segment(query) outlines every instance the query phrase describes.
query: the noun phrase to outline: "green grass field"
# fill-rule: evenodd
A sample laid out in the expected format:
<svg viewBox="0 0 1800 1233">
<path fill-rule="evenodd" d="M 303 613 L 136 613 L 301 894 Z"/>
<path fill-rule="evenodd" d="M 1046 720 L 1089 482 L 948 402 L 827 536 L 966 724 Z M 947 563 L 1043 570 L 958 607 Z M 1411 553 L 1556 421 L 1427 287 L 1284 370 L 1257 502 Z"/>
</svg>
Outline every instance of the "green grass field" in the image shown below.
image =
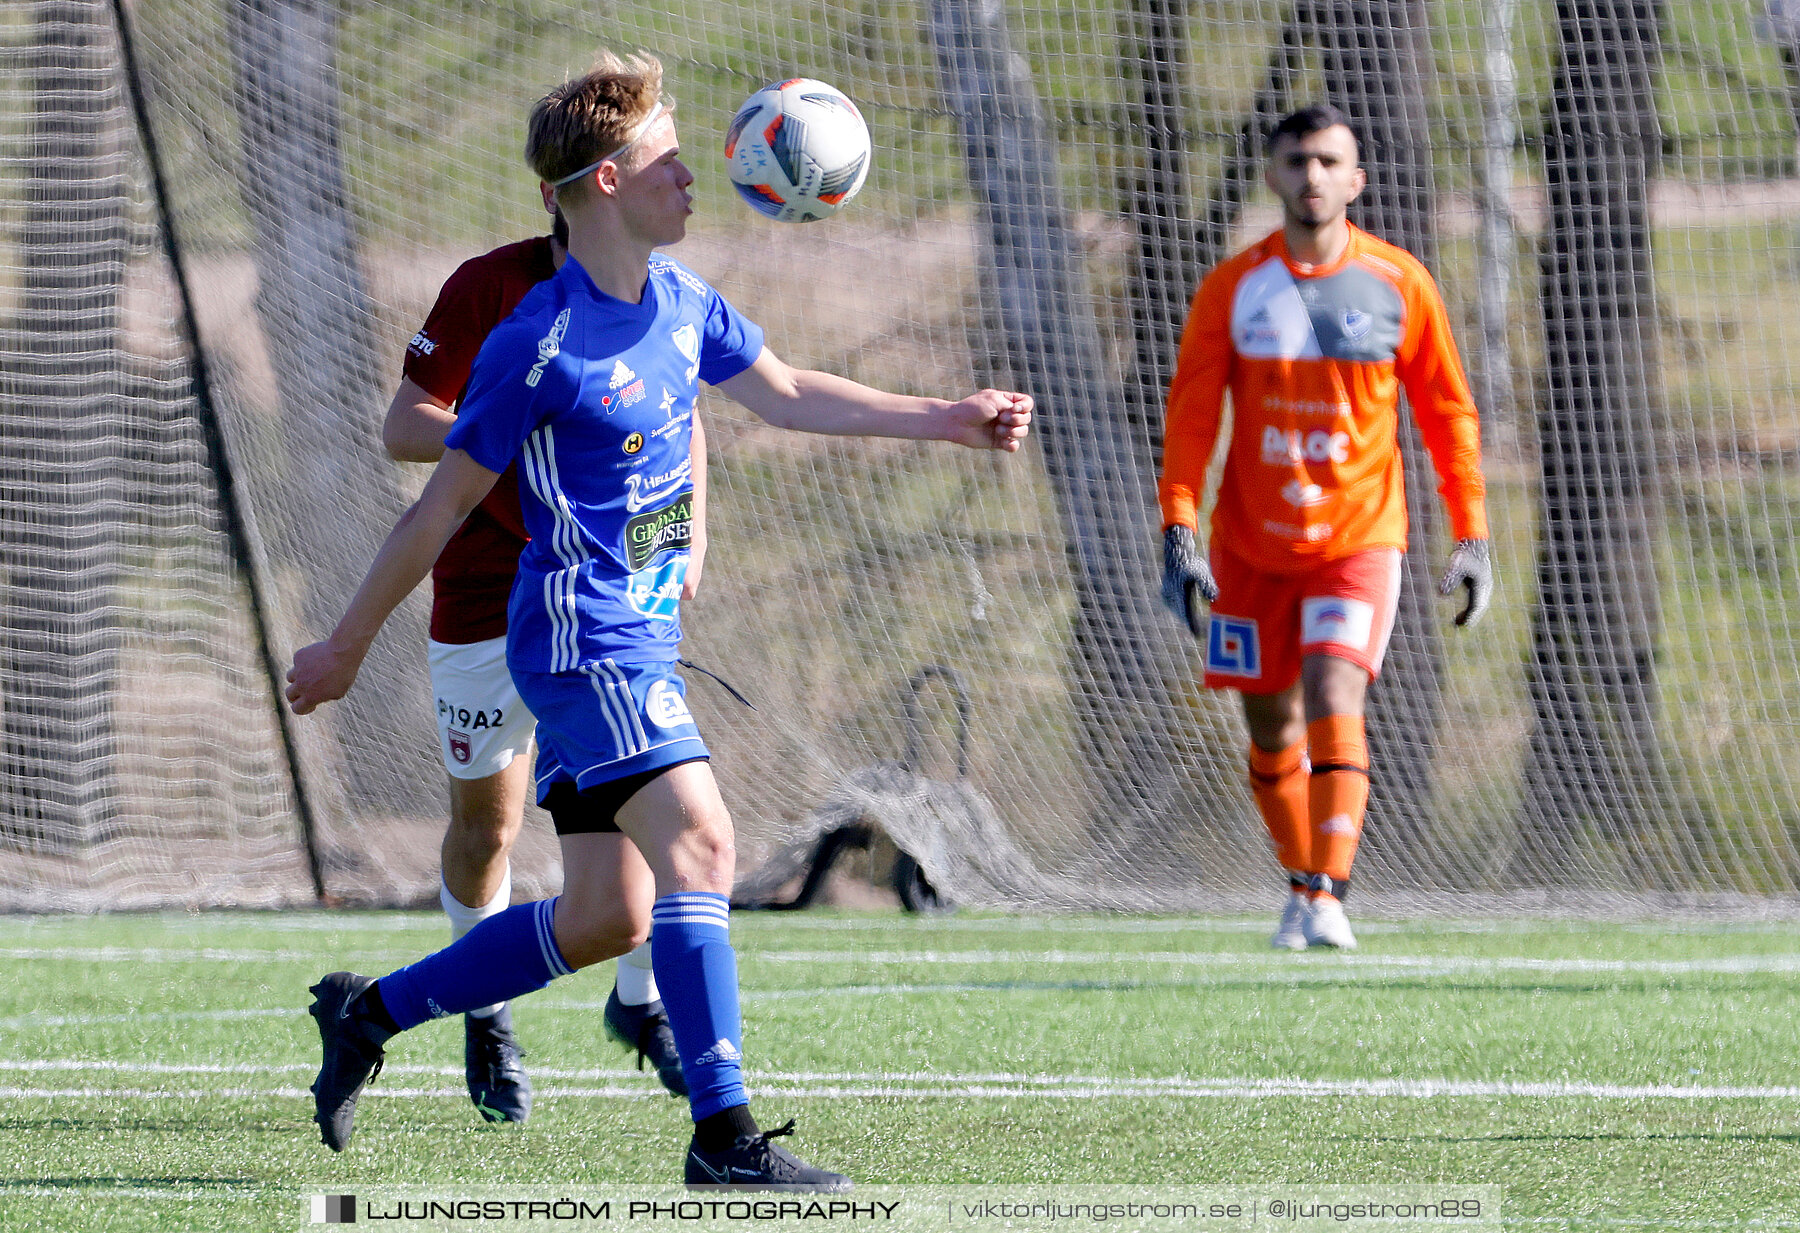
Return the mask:
<svg viewBox="0 0 1800 1233">
<path fill-rule="evenodd" d="M 1800 923 L 1663 925 L 1360 921 L 1363 949 L 1351 955 L 1270 953 L 1264 919 L 1034 918 L 818 913 L 736 917 L 752 1085 L 765 1122 L 798 1116 L 801 1153 L 872 1185 L 1017 1183 L 1349 1186 L 1408 1184 L 1497 1186 L 1506 1228 L 1800 1229 L 1800 1104 L 1794 1024 L 1800 1020 Z M 520 1002 L 516 1013 L 540 1092 L 529 1128 L 484 1129 L 462 1091 L 458 1026 L 432 1023 L 390 1046 L 388 1068 L 364 1102 L 353 1147 L 336 1158 L 317 1142 L 307 1090 L 318 1052 L 305 986 L 336 966 L 381 973 L 441 943 L 446 927 L 432 914 L 220 914 L 8 919 L 0 960 L 0 1229 L 289 1229 L 308 1223 L 307 1196 L 399 1185 L 618 1186 L 676 1180 L 686 1112 L 601 1036 L 599 1016 L 611 976 L 604 966 Z"/>
</svg>

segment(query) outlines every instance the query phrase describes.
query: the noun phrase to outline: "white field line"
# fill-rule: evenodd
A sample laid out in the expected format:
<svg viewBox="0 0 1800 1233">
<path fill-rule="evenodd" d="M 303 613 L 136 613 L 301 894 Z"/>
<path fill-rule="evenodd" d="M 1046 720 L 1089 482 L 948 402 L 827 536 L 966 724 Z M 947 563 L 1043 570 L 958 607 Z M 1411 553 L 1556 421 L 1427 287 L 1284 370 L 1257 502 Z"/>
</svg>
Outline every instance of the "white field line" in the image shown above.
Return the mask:
<svg viewBox="0 0 1800 1233">
<path fill-rule="evenodd" d="M 1180 1076 L 1145 1078 L 1069 1075 L 816 1072 L 751 1073 L 748 1083 L 754 1094 L 804 1098 L 1009 1099 L 1032 1097 L 1051 1099 L 1168 1099 L 1373 1098 L 1402 1099 L 1503 1098 L 1615 1100 L 1800 1100 L 1800 1087 L 1787 1086 L 1488 1081 L 1432 1078 L 1406 1079 L 1197 1078 Z M 33 1099 L 304 1099 L 311 1093 L 302 1087 L 150 1088 L 106 1087 L 6 1087 L 0 1087 L 0 1098 Z M 0 1070 L 18 1073 L 88 1073 L 116 1075 L 283 1075 L 312 1070 L 302 1065 L 217 1065 L 48 1060 L 0 1064 Z M 603 1082 L 636 1073 L 599 1069 L 566 1070 L 534 1069 L 537 1080 L 603 1081 L 601 1086 L 538 1084 L 539 1095 L 549 1098 L 656 1098 L 662 1090 L 647 1080 L 627 1085 Z M 428 1087 L 371 1086 L 368 1095 L 394 1099 L 467 1098 L 461 1082 Z M 390 1074 L 461 1079 L 454 1067 L 396 1066 Z"/>
<path fill-rule="evenodd" d="M 1232 913 L 1210 916 L 1015 915 L 971 916 L 870 915 L 843 917 L 741 912 L 733 915 L 739 922 L 780 921 L 780 928 L 828 932 L 927 933 L 1045 931 L 1067 934 L 1264 933 L 1272 927 L 1279 904 L 1272 904 L 1267 913 Z M 1422 931 L 1434 934 L 1600 934 L 1742 936 L 1796 933 L 1797 921 L 1784 919 L 1662 921 L 1658 920 L 1598 921 L 1580 918 L 1399 916 L 1386 919 L 1357 918 L 1358 933 Z M 279 913 L 207 913 L 177 918 L 153 915 L 146 918 L 150 927 L 169 934 L 217 935 L 223 922 L 259 933 L 425 934 L 448 938 L 447 921 L 424 911 L 317 912 L 303 911 Z M 65 932 L 68 926 L 64 917 L 18 917 L 7 923 L 20 934 Z"/>
<path fill-rule="evenodd" d="M 1781 973 L 1800 972 L 1800 954 L 1761 954 L 1685 960 L 1548 958 L 1525 956 L 1451 956 L 1265 952 L 1008 950 L 760 950 L 747 946 L 738 951 L 740 961 L 832 966 L 932 964 L 950 966 L 1168 966 L 1198 968 L 1255 968 L 1289 972 L 1316 968 L 1334 973 L 1403 971 L 1414 973 L 1530 972 L 1556 974 L 1642 974 L 1659 975 Z M 0 947 L 0 959 L 160 963 L 301 961 L 319 965 L 322 958 L 314 952 L 275 950 L 212 950 L 50 947 Z M 382 962 L 405 958 L 391 953 Z"/>
<path fill-rule="evenodd" d="M 980 966 L 1015 964 L 1028 966 L 1093 964 L 1132 966 L 1142 964 L 1195 967 L 1249 967 L 1271 969 L 1322 968 L 1337 972 L 1390 970 L 1464 973 L 1517 971 L 1582 974 L 1647 974 L 1670 975 L 1711 973 L 1800 972 L 1800 954 L 1747 955 L 1695 960 L 1618 960 L 1508 956 L 1442 956 L 1315 953 L 1296 954 L 1217 952 L 1180 952 L 972 951 L 761 951 L 746 949 L 739 951 L 740 961 L 824 965 L 881 965 L 930 964 Z"/>
<path fill-rule="evenodd" d="M 52 1198 L 64 1200 L 123 1199 L 153 1199 L 191 1202 L 210 1199 L 221 1200 L 262 1194 L 261 1183 L 230 1184 L 226 1183 L 175 1189 L 126 1187 L 96 1188 L 85 1185 L 10 1187 L 0 1190 L 0 1196 L 7 1199 L 24 1198 Z"/>
<path fill-rule="evenodd" d="M 295 962 L 317 966 L 327 962 L 347 963 L 364 962 L 370 966 L 404 962 L 421 956 L 417 950 L 399 950 L 346 952 L 325 956 L 315 950 L 125 947 L 118 946 L 88 947 L 0 947 L 0 959 L 69 961 L 103 963 L 250 963 Z"/>
</svg>

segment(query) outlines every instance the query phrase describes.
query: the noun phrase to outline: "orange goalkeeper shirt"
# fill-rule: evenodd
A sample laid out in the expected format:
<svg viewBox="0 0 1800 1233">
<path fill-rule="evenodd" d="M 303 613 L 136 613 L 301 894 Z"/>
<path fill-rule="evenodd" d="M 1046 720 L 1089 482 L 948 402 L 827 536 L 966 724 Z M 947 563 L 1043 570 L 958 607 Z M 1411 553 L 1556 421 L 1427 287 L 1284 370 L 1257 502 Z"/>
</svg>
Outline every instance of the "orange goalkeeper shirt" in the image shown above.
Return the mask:
<svg viewBox="0 0 1800 1233">
<path fill-rule="evenodd" d="M 1331 266 L 1304 268 L 1291 261 L 1281 230 L 1214 269 L 1193 300 L 1169 394 L 1160 498 L 1164 525 L 1195 525 L 1207 468 L 1221 430 L 1224 394 L 1230 390 L 1234 425 L 1212 523 L 1212 542 L 1262 570 L 1288 574 L 1371 548 L 1406 548 L 1407 520 L 1398 432 L 1398 394 L 1403 385 L 1435 466 L 1456 539 L 1487 537 L 1477 414 L 1434 280 L 1415 257 L 1352 226 L 1347 251 Z"/>
</svg>

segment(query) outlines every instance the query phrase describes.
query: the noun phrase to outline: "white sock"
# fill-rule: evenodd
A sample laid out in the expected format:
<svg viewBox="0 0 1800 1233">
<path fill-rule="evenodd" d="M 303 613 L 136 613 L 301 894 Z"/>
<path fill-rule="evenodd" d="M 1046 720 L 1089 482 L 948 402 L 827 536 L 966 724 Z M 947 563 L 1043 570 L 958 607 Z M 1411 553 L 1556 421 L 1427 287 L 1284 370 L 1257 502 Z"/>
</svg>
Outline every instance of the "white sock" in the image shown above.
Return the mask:
<svg viewBox="0 0 1800 1233">
<path fill-rule="evenodd" d="M 651 944 L 648 940 L 619 958 L 616 967 L 616 988 L 622 1004 L 635 1006 L 646 1005 L 659 1000 L 659 992 L 651 964 Z"/>
<path fill-rule="evenodd" d="M 460 939 L 482 921 L 507 909 L 510 903 L 511 884 L 509 863 L 503 872 L 500 885 L 495 895 L 487 904 L 477 907 L 466 906 L 456 898 L 442 879 L 440 885 L 440 903 L 451 922 L 453 939 Z M 498 1013 L 506 1003 L 496 1004 L 466 1012 L 473 1017 L 489 1017 Z"/>
</svg>

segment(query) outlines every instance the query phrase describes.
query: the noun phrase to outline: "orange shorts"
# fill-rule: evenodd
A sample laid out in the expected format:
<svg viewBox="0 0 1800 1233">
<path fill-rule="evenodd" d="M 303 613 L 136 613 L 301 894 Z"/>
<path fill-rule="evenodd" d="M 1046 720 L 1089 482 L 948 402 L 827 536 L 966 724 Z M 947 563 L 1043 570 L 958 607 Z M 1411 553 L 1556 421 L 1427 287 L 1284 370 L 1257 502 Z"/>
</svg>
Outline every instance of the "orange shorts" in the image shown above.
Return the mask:
<svg viewBox="0 0 1800 1233">
<path fill-rule="evenodd" d="M 1252 694 L 1280 693 L 1298 680 L 1304 655 L 1324 653 L 1351 660 L 1378 677 L 1394 623 L 1400 589 L 1401 553 L 1393 548 L 1374 549 L 1329 562 L 1302 574 L 1286 575 L 1262 572 L 1222 549 L 1213 548 L 1210 560 L 1220 592 L 1212 606 L 1206 642 L 1205 686 L 1216 689 L 1229 688 Z"/>
</svg>

